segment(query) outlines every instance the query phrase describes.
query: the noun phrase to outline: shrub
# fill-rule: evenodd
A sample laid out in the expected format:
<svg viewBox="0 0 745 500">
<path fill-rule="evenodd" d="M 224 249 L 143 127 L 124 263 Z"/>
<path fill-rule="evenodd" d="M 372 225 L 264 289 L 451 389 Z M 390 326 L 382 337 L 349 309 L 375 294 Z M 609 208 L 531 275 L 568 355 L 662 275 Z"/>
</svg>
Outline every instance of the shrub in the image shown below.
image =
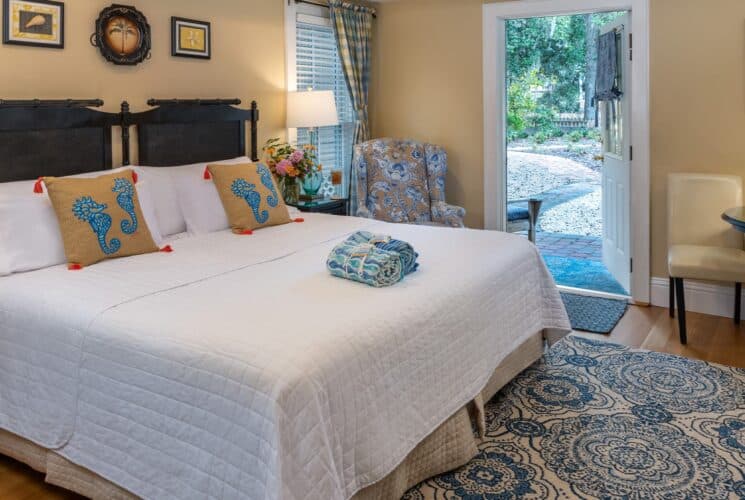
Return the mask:
<svg viewBox="0 0 745 500">
<path fill-rule="evenodd" d="M 537 131 L 532 137 L 533 142 L 536 144 L 544 144 L 549 138 L 549 134 L 543 131 Z"/>
<path fill-rule="evenodd" d="M 536 102 L 531 92 L 531 88 L 536 82 L 536 74 L 533 72 L 512 82 L 509 87 L 508 94 L 508 108 L 507 113 L 508 133 L 508 137 L 519 137 L 516 135 L 525 131 L 529 124 L 528 117 L 533 114 L 536 108 Z"/>
<path fill-rule="evenodd" d="M 589 129 L 587 133 L 586 137 L 596 142 L 600 141 L 602 136 L 600 130 L 596 129 Z"/>
<path fill-rule="evenodd" d="M 569 133 L 567 137 L 570 142 L 575 143 L 576 143 L 583 139 L 585 136 L 581 130 L 576 130 Z"/>
</svg>

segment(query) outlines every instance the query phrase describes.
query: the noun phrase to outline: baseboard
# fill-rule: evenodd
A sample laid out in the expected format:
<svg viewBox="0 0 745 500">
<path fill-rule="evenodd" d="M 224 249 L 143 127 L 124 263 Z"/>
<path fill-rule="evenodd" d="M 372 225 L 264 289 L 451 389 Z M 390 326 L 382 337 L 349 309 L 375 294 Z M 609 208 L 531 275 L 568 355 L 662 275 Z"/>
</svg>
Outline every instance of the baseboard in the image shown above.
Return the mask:
<svg viewBox="0 0 745 500">
<path fill-rule="evenodd" d="M 734 285 L 721 285 L 685 280 L 685 294 L 686 310 L 707 314 L 726 317 L 734 317 Z M 652 305 L 669 308 L 669 278 L 652 277 L 651 282 L 651 297 Z"/>
</svg>

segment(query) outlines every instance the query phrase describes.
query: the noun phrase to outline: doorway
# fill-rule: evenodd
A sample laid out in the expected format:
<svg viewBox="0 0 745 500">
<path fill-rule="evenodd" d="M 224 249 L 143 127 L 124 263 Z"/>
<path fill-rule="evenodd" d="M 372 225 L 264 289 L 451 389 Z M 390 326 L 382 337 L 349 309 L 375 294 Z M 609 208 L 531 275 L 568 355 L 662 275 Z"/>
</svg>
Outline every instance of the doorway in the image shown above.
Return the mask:
<svg viewBox="0 0 745 500">
<path fill-rule="evenodd" d="M 629 140 L 628 91 L 624 85 L 631 75 L 625 60 L 629 54 L 626 42 L 630 17 L 627 11 L 511 19 L 506 21 L 507 158 L 507 230 L 527 235 L 536 243 L 556 282 L 561 286 L 627 297 L 630 283 L 628 215 L 629 163 L 626 152 Z M 528 200 L 539 200 L 540 211 L 530 215 Z"/>
<path fill-rule="evenodd" d="M 485 227 L 528 234 L 531 217 L 525 217 L 529 199 L 539 199 L 543 204 L 538 220 L 533 221 L 536 242 L 559 285 L 587 289 L 596 294 L 631 295 L 637 304 L 649 301 L 649 165 L 647 39 L 648 2 L 644 0 L 539 0 L 484 5 L 485 157 Z M 612 71 L 598 72 L 595 49 L 600 51 L 599 61 L 607 67 L 611 51 L 616 56 Z M 608 87 L 606 78 L 596 90 L 596 75 L 610 76 L 614 84 Z"/>
</svg>

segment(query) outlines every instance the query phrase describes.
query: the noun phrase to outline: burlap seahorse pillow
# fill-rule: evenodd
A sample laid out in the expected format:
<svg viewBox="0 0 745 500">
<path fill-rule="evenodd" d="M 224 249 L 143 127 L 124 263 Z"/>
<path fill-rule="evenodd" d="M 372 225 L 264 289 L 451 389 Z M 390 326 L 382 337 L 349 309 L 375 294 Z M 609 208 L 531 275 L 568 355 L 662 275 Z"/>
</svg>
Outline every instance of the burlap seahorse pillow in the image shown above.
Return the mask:
<svg viewBox="0 0 745 500">
<path fill-rule="evenodd" d="M 96 263 L 106 259 L 117 258 L 159 251 L 154 241 L 144 218 L 135 187 L 135 178 L 131 169 L 90 179 L 84 178 L 63 178 L 45 177 L 43 181 L 56 214 L 59 224 L 66 256 L 70 267 L 74 269 Z"/>
<path fill-rule="evenodd" d="M 286 224 L 292 221 L 287 208 L 270 171 L 265 165 L 249 163 L 236 165 L 211 165 L 207 167 L 218 191 L 232 229 L 237 234 L 243 234 L 259 228 L 277 225 Z"/>
</svg>

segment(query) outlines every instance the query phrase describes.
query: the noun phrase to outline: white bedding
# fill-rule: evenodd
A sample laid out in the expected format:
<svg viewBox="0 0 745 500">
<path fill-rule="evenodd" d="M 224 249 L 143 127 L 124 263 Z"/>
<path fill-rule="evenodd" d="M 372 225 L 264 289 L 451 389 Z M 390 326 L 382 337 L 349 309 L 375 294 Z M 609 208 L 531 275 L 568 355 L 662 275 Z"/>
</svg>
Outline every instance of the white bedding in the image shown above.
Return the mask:
<svg viewBox="0 0 745 500">
<path fill-rule="evenodd" d="M 391 472 L 422 439 L 480 392 L 496 366 L 529 336 L 546 328 L 570 329 L 557 289 L 534 247 L 521 238 L 501 233 L 388 224 L 355 218 L 306 214 L 306 223 L 269 228 L 241 238 L 226 231 L 175 241 L 173 254 L 153 254 L 104 262 L 75 273 L 60 267 L 0 278 L 0 427 L 48 447 L 138 495 L 148 498 L 344 499 Z M 410 241 L 420 253 L 420 270 L 392 288 L 376 289 L 328 276 L 324 263 L 331 248 L 349 233 L 362 228 Z"/>
</svg>

